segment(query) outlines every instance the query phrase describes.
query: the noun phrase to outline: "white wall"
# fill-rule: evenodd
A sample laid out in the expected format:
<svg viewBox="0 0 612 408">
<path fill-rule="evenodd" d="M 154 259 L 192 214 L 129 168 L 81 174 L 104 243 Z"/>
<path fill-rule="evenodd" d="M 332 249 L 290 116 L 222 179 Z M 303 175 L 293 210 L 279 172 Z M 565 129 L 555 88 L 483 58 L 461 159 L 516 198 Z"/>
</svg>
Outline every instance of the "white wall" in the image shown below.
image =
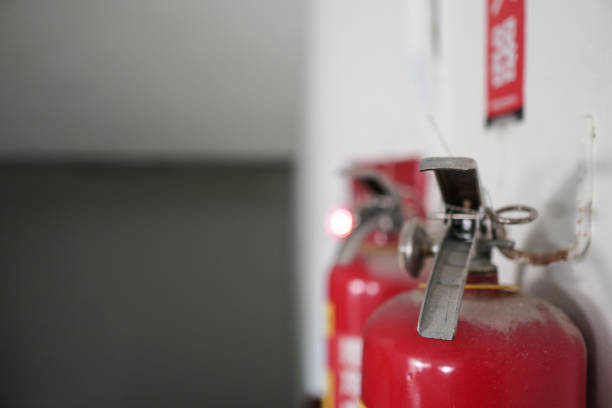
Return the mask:
<svg viewBox="0 0 612 408">
<path fill-rule="evenodd" d="M 520 123 L 488 130 L 483 127 L 484 109 L 484 6 L 482 2 L 444 2 L 441 15 L 442 39 L 442 83 L 439 98 L 444 101 L 441 111 L 443 132 L 449 140 L 454 154 L 475 157 L 479 162 L 485 184 L 489 190 L 496 206 L 519 202 L 531 205 L 540 210 L 541 218 L 537 223 L 526 227 L 516 227 L 511 231 L 522 243 L 536 249 L 545 249 L 566 244 L 572 240 L 578 179 L 577 165 L 584 155 L 583 140 L 587 137 L 586 114 L 594 115 L 597 135 L 595 142 L 595 194 L 593 208 L 592 241 L 586 259 L 544 268 L 528 267 L 523 271 L 527 290 L 543 297 L 562 307 L 578 324 L 586 337 L 590 364 L 590 402 L 597 407 L 612 407 L 612 298 L 612 256 L 607 250 L 607 233 L 612 227 L 612 191 L 612 144 L 609 137 L 612 131 L 612 122 L 608 116 L 612 109 L 612 5 L 607 2 L 592 0 L 578 3 L 570 1 L 526 1 L 526 39 L 525 120 Z M 506 271 L 515 271 L 519 268 L 504 261 Z M 507 273 L 507 279 L 513 279 L 512 273 Z"/>
<path fill-rule="evenodd" d="M 298 115 L 299 73 L 302 53 L 303 3 L 298 0 L 229 1 L 219 0 L 116 0 L 94 1 L 64 0 L 50 1 L 10 0 L 0 3 L 0 88 L 0 156 L 95 157 L 196 157 L 264 159 L 286 159 L 293 153 Z"/>
<path fill-rule="evenodd" d="M 444 153 L 422 116 L 432 111 L 453 154 L 477 158 L 484 183 L 497 207 L 515 202 L 532 205 L 540 211 L 541 219 L 536 223 L 509 231 L 523 245 L 540 250 L 568 243 L 572 239 L 577 183 L 577 164 L 584 150 L 581 141 L 587 136 L 585 113 L 595 116 L 597 135 L 595 143 L 596 167 L 592 242 L 586 259 L 544 268 L 527 267 L 517 276 L 518 267 L 501 259 L 502 280 L 523 282 L 527 291 L 543 297 L 565 309 L 582 329 L 589 349 L 591 406 L 608 407 L 612 405 L 612 258 L 606 250 L 606 234 L 612 227 L 612 219 L 607 210 L 612 207 L 612 164 L 611 122 L 606 115 L 612 111 L 612 5 L 602 1 L 526 1 L 526 43 L 525 118 L 523 122 L 484 128 L 485 1 L 459 2 L 439 1 L 440 57 L 430 56 L 428 0 L 388 0 L 374 4 L 336 0 L 317 3 L 313 16 L 308 125 L 300 167 L 303 182 L 301 211 L 302 233 L 301 247 L 303 291 L 305 388 L 312 393 L 322 388 L 323 349 L 319 315 L 307 313 L 321 306 L 324 277 L 334 246 L 320 227 L 326 209 L 342 197 L 335 170 L 351 158 L 389 153 L 395 155 L 417 150 L 430 156 Z M 425 77 L 431 85 L 414 85 Z"/>
<path fill-rule="evenodd" d="M 344 203 L 346 183 L 339 176 L 339 170 L 355 159 L 398 157 L 423 151 L 434 151 L 438 145 L 432 137 L 425 114 L 430 92 L 425 80 L 427 60 L 421 56 L 421 47 L 418 41 L 408 48 L 409 33 L 406 23 L 411 11 L 402 0 L 387 0 L 374 2 L 365 0 L 321 0 L 313 2 L 311 12 L 311 33 L 309 37 L 306 111 L 304 137 L 298 151 L 298 250 L 301 340 L 304 390 L 311 395 L 321 395 L 324 385 L 324 360 L 323 307 L 325 300 L 325 280 L 336 242 L 324 233 L 324 217 L 333 206 Z M 413 32 L 419 35 L 426 28 L 415 24 Z"/>
</svg>

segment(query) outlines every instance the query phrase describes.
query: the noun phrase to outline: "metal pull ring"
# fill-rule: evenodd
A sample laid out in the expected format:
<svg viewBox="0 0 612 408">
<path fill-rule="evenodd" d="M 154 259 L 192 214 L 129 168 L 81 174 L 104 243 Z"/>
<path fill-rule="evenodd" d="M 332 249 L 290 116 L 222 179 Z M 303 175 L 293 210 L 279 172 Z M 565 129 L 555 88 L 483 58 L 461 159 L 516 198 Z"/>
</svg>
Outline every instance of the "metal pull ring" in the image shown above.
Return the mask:
<svg viewBox="0 0 612 408">
<path fill-rule="evenodd" d="M 495 222 L 502 224 L 508 225 L 513 224 L 523 224 L 528 223 L 533 221 L 537 218 L 538 214 L 536 209 L 525 205 L 510 205 L 498 209 L 493 213 Z M 502 214 L 511 212 L 520 212 L 526 214 L 521 217 L 515 217 L 503 216 Z"/>
</svg>

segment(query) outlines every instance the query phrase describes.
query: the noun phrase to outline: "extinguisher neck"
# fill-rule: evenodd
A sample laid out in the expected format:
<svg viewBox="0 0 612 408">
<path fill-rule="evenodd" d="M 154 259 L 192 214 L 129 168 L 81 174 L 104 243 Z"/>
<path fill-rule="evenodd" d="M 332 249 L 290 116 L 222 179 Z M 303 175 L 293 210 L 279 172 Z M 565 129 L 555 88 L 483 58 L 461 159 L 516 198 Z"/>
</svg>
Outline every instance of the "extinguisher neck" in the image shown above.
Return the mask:
<svg viewBox="0 0 612 408">
<path fill-rule="evenodd" d="M 497 284 L 499 283 L 497 270 L 495 269 L 494 271 L 488 272 L 469 273 L 466 282 L 468 284 Z"/>
<path fill-rule="evenodd" d="M 480 239 L 477 243 L 474 256 L 469 263 L 468 272 L 466 283 L 473 284 L 498 284 L 498 273 L 497 266 L 491 261 L 491 248 L 490 241 L 486 239 Z"/>
</svg>

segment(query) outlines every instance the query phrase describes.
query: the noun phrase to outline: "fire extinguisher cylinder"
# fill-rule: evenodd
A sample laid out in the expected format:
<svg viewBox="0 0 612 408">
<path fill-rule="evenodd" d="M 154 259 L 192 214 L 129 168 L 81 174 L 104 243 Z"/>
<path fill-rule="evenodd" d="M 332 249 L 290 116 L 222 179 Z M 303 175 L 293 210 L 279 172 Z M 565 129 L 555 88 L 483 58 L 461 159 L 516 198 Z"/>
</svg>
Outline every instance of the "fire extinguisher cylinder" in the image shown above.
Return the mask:
<svg viewBox="0 0 612 408">
<path fill-rule="evenodd" d="M 411 221 L 412 225 L 403 227 L 399 242 L 400 262 L 413 275 L 418 275 L 426 257 L 435 254 L 434 262 L 425 290 L 415 290 L 398 295 L 381 306 L 371 317 L 365 327 L 363 352 L 362 405 L 369 408 L 416 408 L 543 407 L 584 408 L 586 401 L 586 350 L 581 333 L 565 314 L 547 302 L 498 285 L 496 265 L 491 262 L 492 249 L 497 247 L 504 253 L 516 253 L 513 242 L 507 239 L 504 225 L 532 221 L 538 214 L 527 206 L 513 206 L 494 211 L 484 205 L 475 161 L 468 158 L 430 158 L 422 160 L 421 171 L 434 171 L 445 206 L 445 212 L 438 216 L 445 224 L 446 231 L 440 245 L 433 245 L 423 226 Z M 525 213 L 524 217 L 510 218 L 506 213 L 512 209 Z"/>
</svg>

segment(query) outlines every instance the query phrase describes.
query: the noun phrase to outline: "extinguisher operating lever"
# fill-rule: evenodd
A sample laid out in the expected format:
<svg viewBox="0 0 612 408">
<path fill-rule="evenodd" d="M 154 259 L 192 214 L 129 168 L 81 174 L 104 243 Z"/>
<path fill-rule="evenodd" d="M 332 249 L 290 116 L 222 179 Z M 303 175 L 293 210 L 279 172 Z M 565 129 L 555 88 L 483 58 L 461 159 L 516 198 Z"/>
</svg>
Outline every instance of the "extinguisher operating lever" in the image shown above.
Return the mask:
<svg viewBox="0 0 612 408">
<path fill-rule="evenodd" d="M 530 222 L 537 218 L 537 210 L 525 205 L 512 205 L 494 210 L 483 205 L 476 162 L 469 158 L 446 157 L 422 159 L 420 171 L 434 171 L 445 206 L 445 212 L 433 218 L 445 221 L 446 233 L 436 249 L 424 226 L 417 220 L 409 220 L 400 231 L 398 250 L 400 257 L 400 264 L 414 276 L 418 276 L 423 265 L 424 258 L 435 254 L 434 264 L 429 277 L 418 323 L 418 333 L 425 337 L 450 341 L 454 338 L 465 284 L 469 273 L 490 273 L 496 269 L 491 262 L 491 251 L 495 246 L 507 257 L 517 262 L 543 265 L 567 259 L 584 251 L 588 240 L 588 227 L 583 231 L 586 243 L 578 241 L 570 247 L 547 252 L 534 252 L 515 248 L 514 242 L 506 237 L 505 226 Z M 590 226 L 590 200 L 584 207 L 586 221 Z"/>
<path fill-rule="evenodd" d="M 337 263 L 343 265 L 350 263 L 366 238 L 371 232 L 380 227 L 381 224 L 391 216 L 389 209 L 381 208 L 370 208 L 359 211 L 357 226 L 351 232 L 342 242 L 336 260 Z"/>
<path fill-rule="evenodd" d="M 430 275 L 420 313 L 417 330 L 421 336 L 435 339 L 446 340 L 454 339 L 463 293 L 471 262 L 474 257 L 481 231 L 481 220 L 484 214 L 481 208 L 481 197 L 476 162 L 468 158 L 445 157 L 441 158 L 428 158 L 421 161 L 421 171 L 434 171 L 445 205 L 448 217 L 446 233 L 438 249 Z M 454 219 L 453 214 L 470 214 L 473 216 Z"/>
<path fill-rule="evenodd" d="M 345 174 L 363 183 L 369 190 L 371 197 L 368 203 L 360 208 L 357 213 L 357 225 L 343 242 L 337 255 L 337 264 L 347 264 L 352 260 L 363 242 L 370 233 L 378 228 L 384 229 L 388 231 L 400 230 L 404 217 L 401 196 L 391 181 L 379 172 L 369 169 L 356 168 L 345 171 Z"/>
</svg>

